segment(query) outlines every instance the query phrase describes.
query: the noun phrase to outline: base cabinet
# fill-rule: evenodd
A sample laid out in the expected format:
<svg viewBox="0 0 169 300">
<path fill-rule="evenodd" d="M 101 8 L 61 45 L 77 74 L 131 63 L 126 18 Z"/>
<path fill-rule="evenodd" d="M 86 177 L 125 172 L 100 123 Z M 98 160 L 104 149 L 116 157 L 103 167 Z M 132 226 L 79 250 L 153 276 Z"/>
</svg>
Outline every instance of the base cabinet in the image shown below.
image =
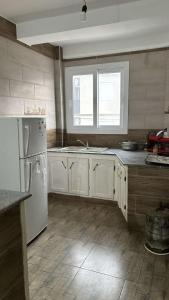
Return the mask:
<svg viewBox="0 0 169 300">
<path fill-rule="evenodd" d="M 86 158 L 68 158 L 69 180 L 69 193 L 76 195 L 80 195 L 87 196 L 89 195 L 89 160 Z"/>
<path fill-rule="evenodd" d="M 90 168 L 90 186 L 91 196 L 93 197 L 113 200 L 114 192 L 114 167 L 115 165 L 114 160 L 93 159 L 92 159 L 91 161 Z"/>
<path fill-rule="evenodd" d="M 108 200 L 117 201 L 122 213 L 127 221 L 128 209 L 128 168 L 122 164 L 118 158 L 114 156 L 92 155 L 88 155 L 78 154 L 76 155 L 68 153 L 48 153 L 48 173 L 49 177 L 48 181 L 49 191 L 50 192 L 82 196 Z"/>
<path fill-rule="evenodd" d="M 51 192 L 55 192 L 68 193 L 68 167 L 67 158 L 63 157 L 53 156 L 48 156 L 48 176 L 49 180 L 48 181 L 49 191 Z"/>
<path fill-rule="evenodd" d="M 128 168 L 120 163 L 118 159 L 116 160 L 115 171 L 115 199 L 118 203 L 118 205 L 122 212 L 122 213 L 127 221 L 128 211 Z"/>
</svg>

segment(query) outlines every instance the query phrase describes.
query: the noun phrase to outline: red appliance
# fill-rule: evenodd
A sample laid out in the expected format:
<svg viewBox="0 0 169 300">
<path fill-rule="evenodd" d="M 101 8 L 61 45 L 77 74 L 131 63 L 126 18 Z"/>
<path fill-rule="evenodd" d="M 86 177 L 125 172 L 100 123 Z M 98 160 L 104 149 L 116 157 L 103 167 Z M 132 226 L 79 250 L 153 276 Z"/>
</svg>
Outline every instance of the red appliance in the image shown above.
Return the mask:
<svg viewBox="0 0 169 300">
<path fill-rule="evenodd" d="M 169 138 L 164 136 L 160 134 L 160 135 L 153 133 L 149 133 L 147 137 L 147 151 L 156 154 L 160 155 L 169 156 Z"/>
</svg>

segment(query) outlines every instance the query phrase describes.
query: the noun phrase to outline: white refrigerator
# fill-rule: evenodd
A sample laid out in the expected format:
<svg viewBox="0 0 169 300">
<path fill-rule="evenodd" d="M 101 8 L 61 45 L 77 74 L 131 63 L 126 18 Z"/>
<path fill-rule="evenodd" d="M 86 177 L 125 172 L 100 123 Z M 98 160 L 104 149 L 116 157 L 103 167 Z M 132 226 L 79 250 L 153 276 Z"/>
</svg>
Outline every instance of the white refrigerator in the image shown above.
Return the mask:
<svg viewBox="0 0 169 300">
<path fill-rule="evenodd" d="M 0 189 L 6 189 L 25 192 L 26 191 L 31 193 L 32 197 L 25 201 L 26 232 L 27 236 L 27 244 L 35 238 L 43 231 L 47 225 L 48 219 L 47 190 L 47 159 L 46 124 L 45 118 L 13 118 L 9 117 L 3 118 L 0 118 Z"/>
</svg>

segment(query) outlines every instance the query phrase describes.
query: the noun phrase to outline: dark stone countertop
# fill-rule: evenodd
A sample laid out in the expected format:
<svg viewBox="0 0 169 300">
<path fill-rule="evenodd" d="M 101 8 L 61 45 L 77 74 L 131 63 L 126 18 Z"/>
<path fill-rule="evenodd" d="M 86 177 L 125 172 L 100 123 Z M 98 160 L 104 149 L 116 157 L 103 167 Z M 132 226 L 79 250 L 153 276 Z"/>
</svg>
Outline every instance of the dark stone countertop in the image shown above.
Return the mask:
<svg viewBox="0 0 169 300">
<path fill-rule="evenodd" d="M 29 193 L 25 193 L 12 191 L 4 190 L 0 190 L 0 214 L 4 213 L 3 212 L 8 210 L 22 201 L 30 197 L 32 195 Z"/>
<path fill-rule="evenodd" d="M 123 165 L 132 166 L 152 167 L 157 168 L 169 168 L 169 165 L 150 164 L 145 163 L 145 159 L 148 154 L 147 152 L 143 151 L 126 151 L 121 149 L 109 148 L 105 151 L 98 153 L 82 153 L 74 151 L 66 151 L 64 152 L 62 148 L 57 147 L 55 148 L 50 148 L 49 147 L 48 152 L 64 153 L 69 153 L 73 154 L 76 153 L 80 154 L 97 155 L 116 155 L 120 160 L 123 164 Z"/>
<path fill-rule="evenodd" d="M 124 165 L 136 165 L 145 166 L 149 166 L 149 165 L 145 163 L 145 159 L 147 155 L 147 152 L 143 151 L 127 151 L 119 149 L 109 149 L 104 152 L 104 154 L 108 155 L 112 155 L 112 154 L 117 156 L 121 161 Z"/>
</svg>

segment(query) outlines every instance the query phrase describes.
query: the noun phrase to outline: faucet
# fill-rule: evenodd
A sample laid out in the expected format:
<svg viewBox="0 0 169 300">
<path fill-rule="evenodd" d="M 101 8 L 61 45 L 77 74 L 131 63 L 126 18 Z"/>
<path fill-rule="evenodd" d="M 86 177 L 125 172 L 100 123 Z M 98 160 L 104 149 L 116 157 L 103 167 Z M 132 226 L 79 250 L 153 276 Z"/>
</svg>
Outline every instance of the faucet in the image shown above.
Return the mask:
<svg viewBox="0 0 169 300">
<path fill-rule="evenodd" d="M 87 140 L 86 143 L 82 141 L 79 139 L 75 140 L 84 146 L 84 147 L 89 148 L 89 144 Z"/>
</svg>

